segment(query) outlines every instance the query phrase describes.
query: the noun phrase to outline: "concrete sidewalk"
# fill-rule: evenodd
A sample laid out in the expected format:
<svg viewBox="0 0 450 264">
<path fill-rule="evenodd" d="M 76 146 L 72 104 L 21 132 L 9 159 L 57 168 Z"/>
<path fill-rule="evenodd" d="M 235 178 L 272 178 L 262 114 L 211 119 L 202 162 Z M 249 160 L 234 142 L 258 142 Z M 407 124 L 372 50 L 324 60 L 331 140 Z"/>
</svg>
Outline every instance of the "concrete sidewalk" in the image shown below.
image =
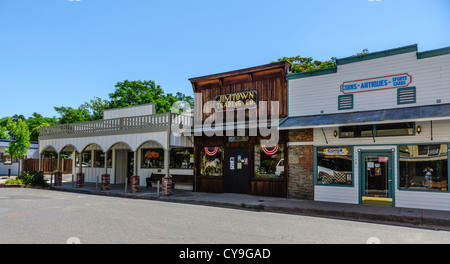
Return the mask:
<svg viewBox="0 0 450 264">
<path fill-rule="evenodd" d="M 245 194 L 223 193 L 205 193 L 174 189 L 171 196 L 158 196 L 157 192 L 157 188 L 146 188 L 141 186 L 140 192 L 136 193 L 125 192 L 125 185 L 111 185 L 111 189 L 107 191 L 100 191 L 100 184 L 97 191 L 95 183 L 86 183 L 84 188 L 76 188 L 72 187 L 72 182 L 63 182 L 62 186 L 52 186 L 51 189 L 56 190 L 78 192 L 90 194 L 113 196 L 140 199 L 147 199 L 205 205 L 219 206 L 276 212 L 293 213 L 307 215 L 349 219 L 365 221 L 373 221 L 392 224 L 402 224 L 426 227 L 429 228 L 450 230 L 450 211 L 442 211 L 406 208 L 397 208 L 389 206 L 371 205 L 347 204 L 283 198 L 273 197 L 257 196 Z"/>
</svg>

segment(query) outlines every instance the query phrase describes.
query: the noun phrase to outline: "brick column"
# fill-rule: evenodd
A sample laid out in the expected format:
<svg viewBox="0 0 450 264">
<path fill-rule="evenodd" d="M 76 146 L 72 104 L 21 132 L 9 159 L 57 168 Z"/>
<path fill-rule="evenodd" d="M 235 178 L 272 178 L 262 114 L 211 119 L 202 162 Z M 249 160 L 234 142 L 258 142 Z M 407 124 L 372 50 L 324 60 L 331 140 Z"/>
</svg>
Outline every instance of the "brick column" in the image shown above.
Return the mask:
<svg viewBox="0 0 450 264">
<path fill-rule="evenodd" d="M 130 189 L 131 193 L 136 193 L 140 191 L 139 186 L 140 180 L 140 176 L 131 176 L 130 181 Z"/>
<path fill-rule="evenodd" d="M 84 178 L 85 174 L 83 173 L 77 173 L 76 178 L 76 188 L 81 188 L 85 187 L 85 182 Z"/>
<path fill-rule="evenodd" d="M 162 195 L 165 196 L 170 196 L 172 193 L 172 177 L 163 177 L 162 180 Z"/>
<path fill-rule="evenodd" d="M 288 148 L 288 155 L 289 159 L 288 164 L 289 168 L 288 185 L 288 198 L 295 198 L 313 200 L 314 198 L 314 150 L 312 140 L 313 142 L 313 129 L 305 129 L 301 130 L 289 130 L 289 142 L 311 142 L 311 145 L 290 145 Z"/>
<path fill-rule="evenodd" d="M 54 186 L 62 186 L 62 172 L 55 172 L 55 179 Z"/>
<path fill-rule="evenodd" d="M 101 177 L 102 175 L 101 182 L 101 190 L 110 190 L 110 174 L 102 174 Z"/>
</svg>

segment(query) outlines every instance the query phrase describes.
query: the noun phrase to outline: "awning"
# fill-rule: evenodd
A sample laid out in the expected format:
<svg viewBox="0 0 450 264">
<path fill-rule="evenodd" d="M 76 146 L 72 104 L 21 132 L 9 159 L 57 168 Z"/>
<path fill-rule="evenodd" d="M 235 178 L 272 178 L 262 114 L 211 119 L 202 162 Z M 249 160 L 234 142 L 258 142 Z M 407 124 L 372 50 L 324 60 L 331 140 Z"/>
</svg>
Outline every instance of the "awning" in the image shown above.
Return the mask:
<svg viewBox="0 0 450 264">
<path fill-rule="evenodd" d="M 450 120 L 450 104 L 440 104 L 438 105 L 419 106 L 411 107 L 405 107 L 392 109 L 352 112 L 329 114 L 314 115 L 306 116 L 289 117 L 280 122 L 279 130 L 296 129 L 345 126 L 347 125 L 374 124 L 404 122 L 421 121 Z"/>
</svg>

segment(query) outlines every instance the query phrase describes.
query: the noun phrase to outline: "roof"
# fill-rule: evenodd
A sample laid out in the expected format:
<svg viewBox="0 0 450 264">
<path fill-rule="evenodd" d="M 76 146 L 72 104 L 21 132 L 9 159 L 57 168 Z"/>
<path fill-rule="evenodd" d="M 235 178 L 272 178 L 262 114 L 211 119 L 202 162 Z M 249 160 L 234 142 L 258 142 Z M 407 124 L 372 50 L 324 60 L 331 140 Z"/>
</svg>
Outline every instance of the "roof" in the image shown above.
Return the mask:
<svg viewBox="0 0 450 264">
<path fill-rule="evenodd" d="M 366 111 L 326 114 L 305 116 L 289 117 L 281 122 L 279 126 L 281 130 L 286 129 L 295 129 L 321 127 L 328 127 L 366 123 L 392 123 L 400 121 L 414 121 L 443 120 L 450 119 L 450 104 L 441 104 L 437 105 L 433 105 L 409 107 L 390 109 Z"/>
</svg>

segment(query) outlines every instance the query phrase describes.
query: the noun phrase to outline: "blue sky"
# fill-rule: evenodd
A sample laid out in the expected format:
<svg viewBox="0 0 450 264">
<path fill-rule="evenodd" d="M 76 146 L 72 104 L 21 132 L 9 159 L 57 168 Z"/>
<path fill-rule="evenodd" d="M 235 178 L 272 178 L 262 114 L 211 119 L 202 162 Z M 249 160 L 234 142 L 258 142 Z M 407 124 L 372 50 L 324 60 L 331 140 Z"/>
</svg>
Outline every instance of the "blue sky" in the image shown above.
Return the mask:
<svg viewBox="0 0 450 264">
<path fill-rule="evenodd" d="M 0 117 L 21 114 L 28 118 L 34 111 L 46 116 L 58 116 L 53 106 L 77 106 L 96 97 L 107 99 L 116 83 L 125 80 L 153 80 L 163 88 L 166 93 L 182 92 L 193 96 L 189 78 L 265 64 L 282 57 L 301 56 L 322 60 L 351 56 L 366 48 L 372 52 L 414 44 L 418 44 L 419 52 L 450 46 L 450 0 L 298 0 L 294 1 L 282 0 L 273 1 L 257 0 L 198 1 L 104 0 L 0 0 Z"/>
</svg>

